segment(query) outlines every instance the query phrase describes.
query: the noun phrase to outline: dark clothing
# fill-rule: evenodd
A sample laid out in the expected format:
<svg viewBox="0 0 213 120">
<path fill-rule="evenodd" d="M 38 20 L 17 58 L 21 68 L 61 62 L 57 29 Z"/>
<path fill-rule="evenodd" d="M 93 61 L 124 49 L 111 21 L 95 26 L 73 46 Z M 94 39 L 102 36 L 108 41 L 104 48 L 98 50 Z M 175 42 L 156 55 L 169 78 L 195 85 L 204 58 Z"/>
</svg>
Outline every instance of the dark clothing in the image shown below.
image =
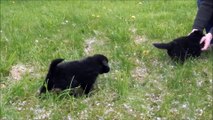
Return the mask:
<svg viewBox="0 0 213 120">
<path fill-rule="evenodd" d="M 206 28 L 206 32 L 210 32 L 213 36 L 213 0 L 202 0 L 200 3 L 198 11 L 194 22 L 193 29 L 199 29 L 197 30 L 203 31 L 204 28 Z"/>
</svg>

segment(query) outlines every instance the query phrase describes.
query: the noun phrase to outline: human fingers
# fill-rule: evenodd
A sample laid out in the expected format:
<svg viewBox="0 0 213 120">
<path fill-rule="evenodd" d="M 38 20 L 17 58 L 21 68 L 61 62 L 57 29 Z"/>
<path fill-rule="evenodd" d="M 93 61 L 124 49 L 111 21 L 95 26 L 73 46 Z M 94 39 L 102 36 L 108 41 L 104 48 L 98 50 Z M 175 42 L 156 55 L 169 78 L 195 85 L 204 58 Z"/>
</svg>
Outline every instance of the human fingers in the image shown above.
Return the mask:
<svg viewBox="0 0 213 120">
<path fill-rule="evenodd" d="M 205 40 L 204 43 L 204 47 L 200 50 L 204 51 L 207 50 L 210 44 L 210 41 L 209 40 Z"/>
<path fill-rule="evenodd" d="M 201 45 L 206 39 L 206 37 L 205 36 L 201 38 L 200 43 Z"/>
<path fill-rule="evenodd" d="M 207 50 L 210 45 L 212 38 L 213 38 L 211 33 L 209 33 L 205 35 L 204 46 L 201 50 Z"/>
</svg>

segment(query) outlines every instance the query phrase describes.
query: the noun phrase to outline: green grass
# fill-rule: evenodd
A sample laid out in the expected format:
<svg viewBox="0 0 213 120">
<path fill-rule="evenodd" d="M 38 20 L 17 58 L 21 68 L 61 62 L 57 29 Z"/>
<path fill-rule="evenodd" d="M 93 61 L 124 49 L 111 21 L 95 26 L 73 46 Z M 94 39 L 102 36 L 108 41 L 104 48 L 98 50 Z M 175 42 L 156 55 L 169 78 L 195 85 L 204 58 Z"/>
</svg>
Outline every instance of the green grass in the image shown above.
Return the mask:
<svg viewBox="0 0 213 120">
<path fill-rule="evenodd" d="M 169 41 L 176 37 L 186 35 L 190 32 L 197 9 L 195 0 L 155 0 L 133 1 L 79 1 L 75 0 L 71 1 L 20 1 L 13 1 L 1 0 L 1 19 L 0 64 L 0 76 L 1 94 L 0 119 L 5 120 L 48 119 L 54 120 L 67 119 L 105 119 L 109 120 L 114 119 L 129 119 L 140 120 L 159 119 L 176 120 L 185 119 L 208 120 L 212 119 L 212 66 L 213 56 L 212 51 L 204 52 L 202 56 L 196 59 L 188 59 L 184 65 L 175 65 L 169 58 L 165 51 L 160 51 L 152 46 L 152 42 L 164 42 Z M 36 94 L 44 79 L 48 69 L 49 64 L 52 59 L 61 57 L 67 60 L 75 60 L 98 53 L 106 55 L 109 59 L 111 70 L 109 74 L 99 76 L 96 87 L 89 98 L 84 96 L 77 98 L 68 95 L 66 92 L 60 95 L 49 93 L 42 99 L 39 99 Z M 22 76 L 21 80 L 17 81 L 13 80 L 10 72 L 16 64 L 25 64 L 28 68 L 33 67 L 33 71 Z M 93 41 L 89 54 L 85 53 L 85 48 L 88 41 Z M 135 42 L 136 39 L 142 40 L 139 43 Z"/>
</svg>

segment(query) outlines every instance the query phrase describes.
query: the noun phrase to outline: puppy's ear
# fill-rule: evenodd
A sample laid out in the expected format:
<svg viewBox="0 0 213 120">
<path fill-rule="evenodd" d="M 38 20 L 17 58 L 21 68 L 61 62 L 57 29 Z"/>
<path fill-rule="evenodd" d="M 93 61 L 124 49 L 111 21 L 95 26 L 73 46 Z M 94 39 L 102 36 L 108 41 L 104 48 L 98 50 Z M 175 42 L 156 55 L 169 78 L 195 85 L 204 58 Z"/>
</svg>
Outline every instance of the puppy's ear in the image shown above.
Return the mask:
<svg viewBox="0 0 213 120">
<path fill-rule="evenodd" d="M 105 60 L 102 61 L 103 66 L 108 66 L 108 62 Z"/>
<path fill-rule="evenodd" d="M 153 46 L 157 47 L 155 48 L 163 49 L 167 49 L 167 50 L 172 48 L 172 44 L 170 43 L 153 43 Z"/>
</svg>

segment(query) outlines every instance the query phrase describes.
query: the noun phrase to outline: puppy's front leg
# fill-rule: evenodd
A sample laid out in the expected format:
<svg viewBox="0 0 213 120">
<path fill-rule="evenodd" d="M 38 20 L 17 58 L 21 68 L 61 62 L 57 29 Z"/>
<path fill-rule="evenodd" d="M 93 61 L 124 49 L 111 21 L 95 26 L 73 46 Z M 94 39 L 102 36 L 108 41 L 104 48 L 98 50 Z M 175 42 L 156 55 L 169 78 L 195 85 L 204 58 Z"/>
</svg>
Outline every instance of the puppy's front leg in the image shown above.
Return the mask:
<svg viewBox="0 0 213 120">
<path fill-rule="evenodd" d="M 84 92 L 87 96 L 93 86 L 93 84 L 85 84 L 87 85 L 83 85 L 81 86 L 84 91 Z"/>
</svg>

